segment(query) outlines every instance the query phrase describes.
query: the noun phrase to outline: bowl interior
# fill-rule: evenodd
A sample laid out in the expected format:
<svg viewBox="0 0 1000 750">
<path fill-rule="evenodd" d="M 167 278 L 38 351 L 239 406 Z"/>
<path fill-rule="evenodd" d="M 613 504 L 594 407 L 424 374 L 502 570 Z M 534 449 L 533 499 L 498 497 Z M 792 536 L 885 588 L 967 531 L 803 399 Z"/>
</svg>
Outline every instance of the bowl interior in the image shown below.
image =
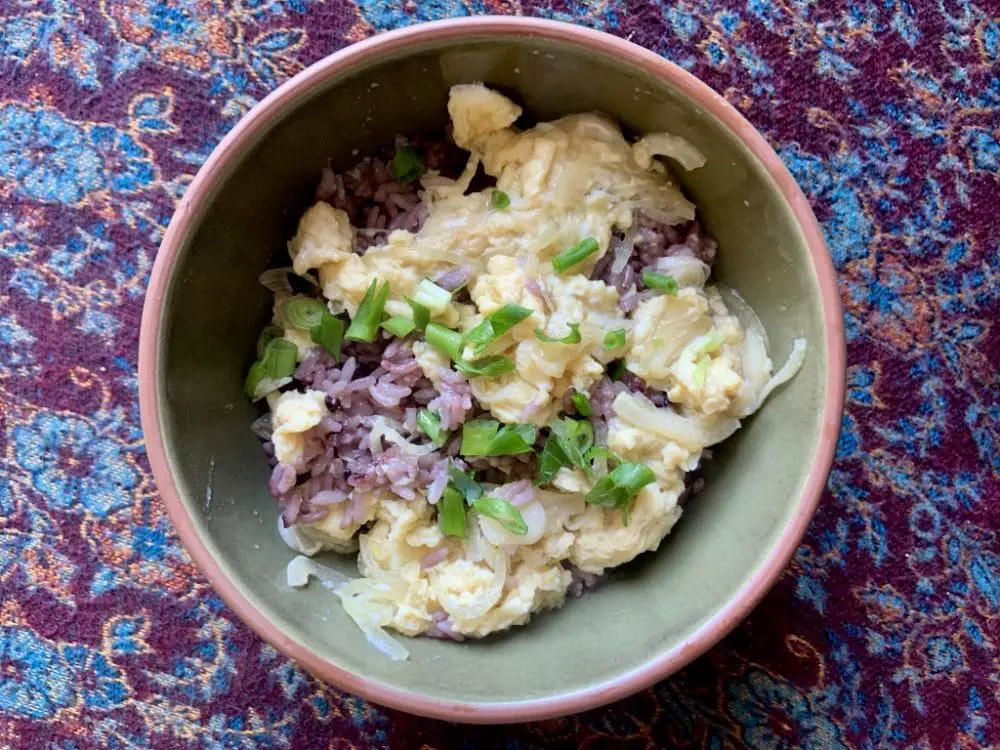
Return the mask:
<svg viewBox="0 0 1000 750">
<path fill-rule="evenodd" d="M 169 464 L 195 529 L 238 589 L 287 637 L 344 669 L 379 683 L 428 697 L 467 704 L 519 702 L 562 695 L 609 683 L 684 643 L 736 595 L 775 544 L 794 511 L 818 446 L 827 380 L 827 347 L 817 278 L 801 230 L 769 175 L 738 139 L 673 86 L 619 59 L 572 44 L 531 36 L 474 35 L 373 56 L 327 79 L 289 108 L 195 208 L 199 215 L 171 275 L 155 377 Z M 405 639 L 411 660 L 393 664 L 367 645 L 334 596 L 318 585 L 295 591 L 285 586 L 285 566 L 294 555 L 276 535 L 276 504 L 267 492 L 268 467 L 258 441 L 247 429 L 259 412 L 240 393 L 257 335 L 269 314 L 269 295 L 255 280 L 268 265 L 284 264 L 286 245 L 328 159 L 336 170 L 389 143 L 395 134 L 437 130 L 445 124 L 447 91 L 453 83 L 483 81 L 515 97 L 535 119 L 593 110 L 609 113 L 631 132 L 670 131 L 686 137 L 710 158 L 706 167 L 680 176 L 704 223 L 722 245 L 716 278 L 738 289 L 757 311 L 770 334 L 774 361 L 782 363 L 795 336 L 807 336 L 810 347 L 803 371 L 719 450 L 707 470 L 708 484 L 661 547 L 614 574 L 613 581 L 522 628 L 481 641 L 456 644 L 427 639 Z M 322 562 L 354 575 L 355 562 L 329 553 Z"/>
</svg>

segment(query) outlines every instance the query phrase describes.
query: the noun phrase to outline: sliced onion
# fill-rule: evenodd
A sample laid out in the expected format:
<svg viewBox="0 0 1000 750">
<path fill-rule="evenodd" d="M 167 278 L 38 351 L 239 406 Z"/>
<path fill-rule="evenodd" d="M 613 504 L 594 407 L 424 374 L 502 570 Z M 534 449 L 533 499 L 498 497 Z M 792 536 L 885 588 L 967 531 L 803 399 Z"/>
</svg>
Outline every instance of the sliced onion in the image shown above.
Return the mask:
<svg viewBox="0 0 1000 750">
<path fill-rule="evenodd" d="M 616 397 L 612 405 L 614 412 L 622 419 L 635 426 L 649 430 L 669 439 L 690 450 L 696 450 L 721 442 L 730 436 L 740 427 L 738 419 L 724 416 L 683 416 L 670 409 L 658 408 L 643 396 L 638 396 L 623 392 Z"/>
<path fill-rule="evenodd" d="M 653 266 L 655 271 L 672 277 L 680 287 L 691 287 L 702 288 L 708 279 L 711 271 L 710 267 L 698 259 L 690 256 L 677 255 L 658 258 Z"/>
<path fill-rule="evenodd" d="M 354 580 L 331 568 L 320 564 L 308 557 L 300 555 L 291 560 L 286 569 L 287 584 L 291 587 L 302 587 L 307 585 L 309 577 L 313 576 L 320 580 L 324 586 L 334 591 Z"/>
<path fill-rule="evenodd" d="M 323 544 L 306 536 L 297 525 L 285 526 L 283 521 L 279 514 L 278 521 L 278 532 L 281 538 L 288 547 L 302 555 L 311 556 L 316 554 L 323 549 Z"/>
<path fill-rule="evenodd" d="M 661 201 L 644 203 L 641 208 L 642 212 L 649 218 L 662 224 L 673 225 L 695 219 L 695 206 L 678 193 L 676 198 L 669 201 L 665 199 Z"/>
<path fill-rule="evenodd" d="M 623 271 L 634 252 L 634 247 L 638 234 L 639 222 L 634 220 L 625 234 L 621 242 L 615 247 L 614 256 L 611 268 L 611 275 L 615 276 Z"/>
<path fill-rule="evenodd" d="M 796 338 L 793 343 L 793 347 L 785 363 L 764 385 L 752 403 L 740 413 L 740 418 L 745 417 L 756 412 L 774 389 L 788 381 L 798 373 L 804 361 L 807 348 L 807 341 L 803 338 Z"/>
<path fill-rule="evenodd" d="M 396 612 L 398 594 L 387 582 L 358 578 L 344 585 L 335 591 L 341 600 L 345 611 L 364 633 L 369 643 L 394 661 L 402 661 L 409 658 L 408 650 L 385 632 L 383 628 L 392 622 Z"/>
<path fill-rule="evenodd" d="M 377 416 L 372 418 L 370 431 L 368 440 L 370 449 L 373 456 L 377 456 L 383 454 L 382 440 L 397 446 L 405 453 L 413 455 L 424 455 L 436 450 L 436 446 L 431 443 L 424 445 L 416 445 L 407 440 L 398 430 L 402 425 L 383 416 Z"/>
<path fill-rule="evenodd" d="M 291 266 L 273 269 L 269 269 L 262 273 L 259 278 L 259 282 L 268 289 L 276 294 L 292 294 L 293 290 L 289 281 L 288 274 L 295 272 Z"/>
<path fill-rule="evenodd" d="M 706 162 L 705 156 L 689 142 L 680 136 L 666 133 L 653 133 L 644 137 L 633 145 L 633 154 L 640 167 L 648 169 L 652 162 L 652 158 L 657 155 L 668 157 L 681 165 L 685 170 L 690 171 L 702 167 Z"/>
<path fill-rule="evenodd" d="M 716 284 L 713 290 L 705 290 L 710 298 L 716 292 L 728 310 L 737 317 L 744 329 L 757 331 L 767 352 L 771 349 L 766 329 L 754 310 L 740 294 L 730 287 L 720 284 Z"/>
<path fill-rule="evenodd" d="M 488 543 L 496 547 L 528 545 L 533 544 L 541 538 L 545 530 L 546 520 L 545 510 L 540 502 L 534 501 L 518 508 L 528 527 L 527 533 L 521 535 L 515 534 L 505 528 L 496 520 L 479 514 L 479 525 L 485 539 Z"/>
</svg>

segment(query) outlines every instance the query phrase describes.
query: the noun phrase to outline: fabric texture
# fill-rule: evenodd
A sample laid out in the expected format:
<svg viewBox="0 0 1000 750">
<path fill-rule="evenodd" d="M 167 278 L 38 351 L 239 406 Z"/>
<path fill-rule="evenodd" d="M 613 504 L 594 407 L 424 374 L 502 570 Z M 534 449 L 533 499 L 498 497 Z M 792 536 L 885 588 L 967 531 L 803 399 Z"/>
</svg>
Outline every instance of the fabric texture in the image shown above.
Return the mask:
<svg viewBox="0 0 1000 750">
<path fill-rule="evenodd" d="M 0 4 L 0 746 L 14 748 L 410 748 L 847 748 L 1000 746 L 1000 220 L 1000 8 L 991 0 L 843 0 L 352 0 L 25 0 Z M 820 218 L 840 279 L 848 336 L 848 398 L 837 460 L 817 517 L 778 586 L 732 635 L 680 674 L 618 705 L 559 720 L 511 728 L 461 728 L 384 709 L 316 682 L 255 636 L 221 603 L 178 544 L 145 459 L 138 414 L 136 361 L 140 313 L 152 261 L 174 206 L 198 167 L 237 119 L 274 86 L 335 49 L 383 30 L 433 18 L 486 13 L 538 15 L 601 28 L 648 47 L 697 74 L 761 129 L 803 187 Z"/>
</svg>

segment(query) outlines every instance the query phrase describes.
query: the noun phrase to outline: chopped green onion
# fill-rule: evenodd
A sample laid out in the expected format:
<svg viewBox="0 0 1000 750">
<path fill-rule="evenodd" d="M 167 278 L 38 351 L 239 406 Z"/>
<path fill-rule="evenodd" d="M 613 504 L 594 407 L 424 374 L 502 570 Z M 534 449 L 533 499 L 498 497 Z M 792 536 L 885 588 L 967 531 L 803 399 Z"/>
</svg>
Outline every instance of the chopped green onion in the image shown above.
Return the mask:
<svg viewBox="0 0 1000 750">
<path fill-rule="evenodd" d="M 390 289 L 388 281 L 378 288 L 378 279 L 373 279 L 344 336 L 349 340 L 371 343 L 375 340 L 385 305 L 389 295 Z"/>
<path fill-rule="evenodd" d="M 566 457 L 571 465 L 582 469 L 590 475 L 591 471 L 590 463 L 585 458 L 586 452 L 592 447 L 594 440 L 593 426 L 588 421 L 564 418 L 554 420 L 550 425 L 550 438 L 555 438 L 562 452 Z"/>
<path fill-rule="evenodd" d="M 297 346 L 283 338 L 274 338 L 267 343 L 263 357 L 251 365 L 244 386 L 245 393 L 254 400 L 260 398 L 281 385 L 274 382 L 291 377 L 295 369 L 297 357 Z"/>
<path fill-rule="evenodd" d="M 654 481 L 655 476 L 651 470 L 642 464 L 632 463 L 622 463 L 608 474 L 600 479 L 586 495 L 586 501 L 597 506 L 619 510 L 622 515 L 623 524 L 627 526 L 633 500 L 643 487 Z"/>
<path fill-rule="evenodd" d="M 436 284 L 428 279 L 423 279 L 418 286 L 413 298 L 416 302 L 425 307 L 433 314 L 440 314 L 444 312 L 452 300 L 452 293 Z"/>
<path fill-rule="evenodd" d="M 431 440 L 436 445 L 440 447 L 444 444 L 450 433 L 446 430 L 442 430 L 440 420 L 440 416 L 426 409 L 421 409 L 417 412 L 416 419 L 417 425 Z"/>
<path fill-rule="evenodd" d="M 535 337 L 539 340 L 546 343 L 575 344 L 581 342 L 581 335 L 579 331 L 579 324 L 573 323 L 568 323 L 569 333 L 563 337 L 559 338 L 550 336 L 537 327 L 534 332 Z"/>
<path fill-rule="evenodd" d="M 438 516 L 440 529 L 445 535 L 466 538 L 467 532 L 465 502 L 461 493 L 450 487 L 446 487 L 438 504 Z"/>
<path fill-rule="evenodd" d="M 618 381 L 624 373 L 626 369 L 626 362 L 622 359 L 611 361 L 607 366 L 606 371 L 609 378 L 613 381 Z"/>
<path fill-rule="evenodd" d="M 489 456 L 512 455 L 531 451 L 537 435 L 536 428 L 531 425 L 522 424 L 501 426 L 497 420 L 482 419 L 464 423 L 460 453 L 467 456 Z"/>
<path fill-rule="evenodd" d="M 606 350 L 610 350 L 620 348 L 626 344 L 626 329 L 616 329 L 606 334 L 603 344 L 603 348 Z"/>
<path fill-rule="evenodd" d="M 598 251 L 599 247 L 598 241 L 592 237 L 588 237 L 569 249 L 555 256 L 552 260 L 552 264 L 557 273 L 561 274 L 584 260 Z"/>
<path fill-rule="evenodd" d="M 461 359 L 462 337 L 459 332 L 449 329 L 437 323 L 428 323 L 425 330 L 425 340 L 431 347 L 457 361 Z"/>
<path fill-rule="evenodd" d="M 258 358 L 263 358 L 265 354 L 266 348 L 270 341 L 283 336 L 283 331 L 279 326 L 273 325 L 267 325 L 262 331 L 258 339 L 256 351 Z"/>
<path fill-rule="evenodd" d="M 706 386 L 708 372 L 711 362 L 711 358 L 706 355 L 702 355 L 695 367 L 692 377 L 692 381 L 697 388 L 702 389 Z"/>
<path fill-rule="evenodd" d="M 455 368 L 468 378 L 485 377 L 495 377 L 514 370 L 515 366 L 513 361 L 503 355 L 492 355 L 470 362 L 462 360 L 455 361 Z"/>
<path fill-rule="evenodd" d="M 594 445 L 587 451 L 586 455 L 587 461 L 592 461 L 596 459 L 601 458 L 612 460 L 618 463 L 624 463 L 623 459 L 611 450 L 603 446 Z"/>
<path fill-rule="evenodd" d="M 590 417 L 593 413 L 591 405 L 587 396 L 581 393 L 576 392 L 571 395 L 571 401 L 579 414 L 585 417 Z"/>
<path fill-rule="evenodd" d="M 512 533 L 519 535 L 526 535 L 528 527 L 520 511 L 508 501 L 500 498 L 488 497 L 480 497 L 473 503 L 473 507 L 480 513 L 497 521 L 506 529 Z"/>
<path fill-rule="evenodd" d="M 413 322 L 416 329 L 425 329 L 430 320 L 430 312 L 428 308 L 412 299 L 404 296 L 404 300 L 409 304 L 413 314 Z"/>
<path fill-rule="evenodd" d="M 710 333 L 704 336 L 702 342 L 697 349 L 699 353 L 709 354 L 714 352 L 724 343 L 724 339 L 717 329 L 713 328 Z"/>
<path fill-rule="evenodd" d="M 474 350 L 477 355 L 481 352 L 515 325 L 532 315 L 533 310 L 516 304 L 507 304 L 487 316 L 471 330 L 466 334 L 465 339 L 475 345 Z"/>
<path fill-rule="evenodd" d="M 483 495 L 482 487 L 477 483 L 473 477 L 467 474 L 460 469 L 453 463 L 449 461 L 448 471 L 450 484 L 462 494 L 467 502 L 470 504 Z"/>
<path fill-rule="evenodd" d="M 407 145 L 397 149 L 390 165 L 390 169 L 395 180 L 401 184 L 407 184 L 419 178 L 424 173 L 424 168 L 415 149 L 411 146 Z"/>
<path fill-rule="evenodd" d="M 310 330 L 312 340 L 323 347 L 335 360 L 339 360 L 345 328 L 343 320 L 326 312 L 321 319 L 319 324 Z"/>
<path fill-rule="evenodd" d="M 570 461 L 561 448 L 557 439 L 550 435 L 537 459 L 538 476 L 535 481 L 536 486 L 543 486 L 551 481 L 560 468 L 571 466 Z"/>
<path fill-rule="evenodd" d="M 415 324 L 411 319 L 401 316 L 394 316 L 381 323 L 381 327 L 388 331 L 392 334 L 400 338 L 405 337 L 415 329 Z"/>
<path fill-rule="evenodd" d="M 317 299 L 308 297 L 292 297 L 284 302 L 282 309 L 283 316 L 289 325 L 295 328 L 308 331 L 319 324 L 324 312 L 328 312 L 326 306 Z"/>
<path fill-rule="evenodd" d="M 491 205 L 494 209 L 503 210 L 509 207 L 510 201 L 508 194 L 501 190 L 494 189 L 491 194 L 490 199 Z"/>
<path fill-rule="evenodd" d="M 642 276 L 643 283 L 647 288 L 661 290 L 669 295 L 676 296 L 679 287 L 677 283 L 672 277 L 662 274 L 650 271 L 643 271 Z"/>
</svg>

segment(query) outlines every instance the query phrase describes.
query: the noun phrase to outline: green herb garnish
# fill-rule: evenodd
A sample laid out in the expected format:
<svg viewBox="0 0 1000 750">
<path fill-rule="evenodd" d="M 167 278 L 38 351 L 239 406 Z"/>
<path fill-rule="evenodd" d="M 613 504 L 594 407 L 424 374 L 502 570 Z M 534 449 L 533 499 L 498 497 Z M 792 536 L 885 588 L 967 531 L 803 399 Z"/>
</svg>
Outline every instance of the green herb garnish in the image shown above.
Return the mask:
<svg viewBox="0 0 1000 750">
<path fill-rule="evenodd" d="M 497 521 L 506 529 L 512 533 L 519 535 L 526 535 L 528 527 L 520 511 L 513 505 L 504 499 L 491 497 L 481 497 L 474 501 L 473 506 L 478 512 Z"/>
<path fill-rule="evenodd" d="M 544 445 L 542 452 L 538 454 L 537 464 L 538 474 L 535 481 L 536 486 L 543 486 L 550 483 L 560 468 L 571 466 L 568 458 L 562 450 L 557 439 L 550 435 Z"/>
<path fill-rule="evenodd" d="M 588 421 L 563 418 L 554 420 L 550 425 L 550 439 L 555 438 L 562 452 L 573 466 L 583 469 L 588 474 L 592 473 L 590 464 L 584 456 L 594 443 L 594 436 L 593 427 Z"/>
<path fill-rule="evenodd" d="M 392 334 L 400 338 L 405 337 L 415 329 L 415 323 L 409 318 L 401 316 L 393 316 L 381 323 L 381 327 L 388 331 Z"/>
<path fill-rule="evenodd" d="M 604 350 L 609 351 L 624 346 L 626 343 L 626 329 L 617 329 L 607 333 L 604 340 L 603 345 Z"/>
<path fill-rule="evenodd" d="M 370 343 L 375 340 L 386 302 L 390 292 L 390 288 L 387 282 L 378 287 L 378 279 L 373 279 L 344 336 L 349 340 Z"/>
<path fill-rule="evenodd" d="M 535 337 L 539 340 L 546 343 L 575 344 L 581 342 L 581 335 L 579 331 L 579 324 L 573 323 L 568 323 L 569 333 L 562 337 L 554 337 L 550 336 L 537 327 L 534 332 Z"/>
<path fill-rule="evenodd" d="M 428 279 L 423 279 L 420 283 L 413 297 L 414 301 L 428 309 L 432 314 L 440 314 L 444 312 L 452 300 L 452 293 L 436 284 Z"/>
<path fill-rule="evenodd" d="M 560 274 L 565 273 L 567 270 L 581 262 L 598 251 L 599 247 L 598 241 L 592 237 L 588 237 L 569 249 L 555 256 L 552 260 L 552 264 L 555 271 Z"/>
<path fill-rule="evenodd" d="M 397 182 L 404 185 L 412 182 L 420 177 L 424 172 L 424 168 L 416 151 L 412 146 L 406 145 L 397 149 L 390 165 L 390 171 Z"/>
<path fill-rule="evenodd" d="M 597 506 L 614 509 L 621 512 L 623 524 L 627 526 L 633 500 L 642 488 L 654 481 L 655 477 L 652 471 L 642 464 L 632 463 L 622 463 L 608 474 L 600 479 L 585 497 L 586 501 Z"/>
<path fill-rule="evenodd" d="M 283 338 L 273 338 L 265 345 L 263 357 L 252 364 L 248 372 L 244 387 L 245 394 L 254 400 L 261 398 L 280 386 L 280 380 L 291 377 L 295 369 L 297 358 L 297 346 Z"/>
<path fill-rule="evenodd" d="M 692 380 L 695 386 L 700 389 L 705 388 L 708 373 L 711 362 L 711 358 L 706 355 L 702 355 L 696 365 L 692 376 Z"/>
<path fill-rule="evenodd" d="M 437 323 L 432 323 L 427 324 L 425 331 L 425 339 L 428 344 L 441 353 L 456 361 L 461 360 L 462 337 L 459 332 L 449 329 Z"/>
<path fill-rule="evenodd" d="M 535 426 L 525 424 L 505 425 L 501 428 L 500 424 L 497 420 L 482 419 L 464 423 L 460 453 L 467 456 L 489 456 L 514 455 L 531 451 L 537 435 Z"/>
<path fill-rule="evenodd" d="M 642 276 L 643 285 L 650 289 L 662 290 L 667 294 L 673 296 L 677 294 L 679 288 L 677 283 L 672 277 L 662 274 L 650 271 L 643 271 Z"/>
<path fill-rule="evenodd" d="M 482 487 L 476 482 L 474 478 L 457 467 L 453 462 L 449 462 L 448 472 L 450 484 L 462 494 L 466 501 L 470 504 L 483 495 Z"/>
<path fill-rule="evenodd" d="M 608 377 L 613 381 L 618 381 L 624 373 L 626 369 L 626 362 L 622 358 L 611 362 L 607 365 L 606 370 Z"/>
<path fill-rule="evenodd" d="M 491 192 L 490 201 L 491 205 L 494 209 L 503 210 L 509 207 L 510 201 L 508 194 L 501 190 L 495 189 Z"/>
<path fill-rule="evenodd" d="M 507 304 L 487 316 L 464 336 L 466 340 L 474 345 L 474 351 L 477 355 L 517 324 L 533 314 L 533 310 L 516 304 Z"/>
<path fill-rule="evenodd" d="M 430 312 L 428 308 L 412 299 L 404 296 L 404 300 L 408 303 L 412 311 L 414 327 L 418 329 L 425 329 L 430 320 Z"/>
<path fill-rule="evenodd" d="M 445 535 L 465 538 L 467 534 L 466 512 L 464 499 L 461 493 L 450 487 L 446 487 L 437 505 L 439 525 Z"/>
<path fill-rule="evenodd" d="M 282 337 L 284 332 L 279 326 L 273 325 L 267 325 L 262 331 L 258 338 L 256 350 L 258 359 L 263 358 L 268 344 L 274 339 Z"/>
<path fill-rule="evenodd" d="M 306 297 L 292 297 L 284 302 L 282 308 L 283 317 L 288 324 L 297 329 L 308 331 L 319 324 L 324 312 L 328 312 L 326 305 L 314 298 Z"/>
<path fill-rule="evenodd" d="M 513 361 L 503 355 L 492 355 L 470 362 L 462 360 L 455 361 L 455 368 L 468 378 L 485 377 L 495 377 L 514 370 L 515 366 Z"/>
<path fill-rule="evenodd" d="M 323 347 L 336 361 L 340 358 L 345 325 L 343 320 L 330 314 L 326 310 L 318 325 L 310 329 L 311 340 Z"/>
<path fill-rule="evenodd" d="M 442 429 L 439 415 L 426 409 L 421 409 L 417 412 L 416 419 L 417 425 L 430 439 L 433 443 L 439 447 L 443 446 L 451 432 Z"/>
<path fill-rule="evenodd" d="M 581 416 L 588 417 L 592 416 L 592 407 L 587 396 L 581 393 L 577 392 L 571 395 L 571 401 L 576 409 L 576 410 Z"/>
</svg>

